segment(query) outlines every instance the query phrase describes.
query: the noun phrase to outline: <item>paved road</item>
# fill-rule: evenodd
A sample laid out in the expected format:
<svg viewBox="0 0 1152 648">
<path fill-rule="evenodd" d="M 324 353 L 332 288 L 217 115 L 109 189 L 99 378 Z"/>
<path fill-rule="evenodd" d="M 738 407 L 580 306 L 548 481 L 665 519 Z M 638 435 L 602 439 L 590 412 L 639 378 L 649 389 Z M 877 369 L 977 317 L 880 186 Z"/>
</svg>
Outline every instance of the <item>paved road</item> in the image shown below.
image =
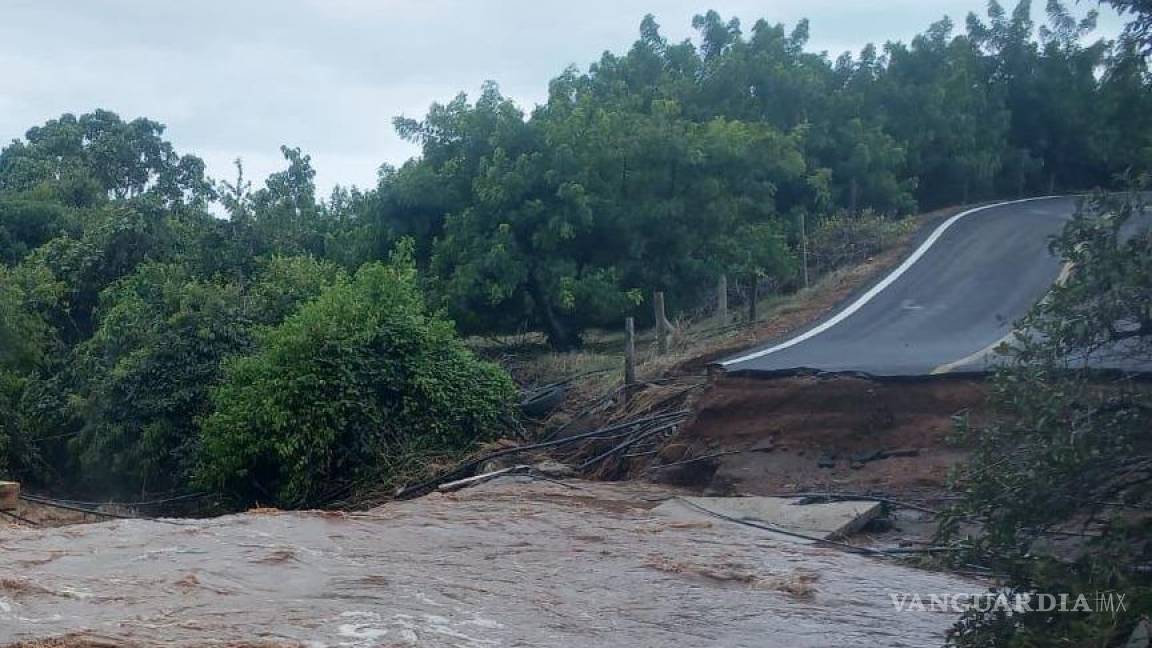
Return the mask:
<svg viewBox="0 0 1152 648">
<path fill-rule="evenodd" d="M 938 226 L 901 266 L 844 308 L 795 337 L 745 352 L 721 363 L 728 372 L 791 372 L 802 369 L 835 372 L 859 372 L 880 376 L 916 376 L 936 373 L 983 371 L 992 357 L 990 350 L 1011 333 L 1012 325 L 1044 295 L 1061 272 L 1062 263 L 1047 250 L 1050 237 L 1058 233 L 1076 209 L 1076 198 L 1061 197 L 1009 202 L 961 213 Z"/>
</svg>

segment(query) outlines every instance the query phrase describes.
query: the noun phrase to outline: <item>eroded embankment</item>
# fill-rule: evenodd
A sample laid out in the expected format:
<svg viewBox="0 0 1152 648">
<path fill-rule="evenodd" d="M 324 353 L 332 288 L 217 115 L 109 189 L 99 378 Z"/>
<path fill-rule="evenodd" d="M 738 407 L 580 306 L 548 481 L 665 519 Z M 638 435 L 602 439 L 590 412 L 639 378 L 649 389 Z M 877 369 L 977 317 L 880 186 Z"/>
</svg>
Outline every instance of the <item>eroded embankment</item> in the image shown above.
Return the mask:
<svg viewBox="0 0 1152 648">
<path fill-rule="evenodd" d="M 819 490 L 897 494 L 935 494 L 945 489 L 948 470 L 964 457 L 964 451 L 950 443 L 958 417 L 968 416 L 978 424 L 986 407 L 987 388 L 982 379 L 952 377 L 917 380 L 883 381 L 846 375 L 763 377 L 719 376 L 697 404 L 695 417 L 677 439 L 689 457 L 716 455 L 715 459 L 667 471 L 669 480 L 714 490 L 756 494 Z"/>
<path fill-rule="evenodd" d="M 201 521 L 122 521 L 50 530 L 6 530 L 0 538 L 0 644 L 67 634 L 65 645 L 194 645 L 231 641 L 320 646 L 649 646 L 690 645 L 736 647 L 862 645 L 905 646 L 939 645 L 954 615 L 894 611 L 890 593 L 974 591 L 980 586 L 951 576 L 920 571 L 883 560 L 764 538 L 761 531 L 725 522 L 676 522 L 650 510 L 670 492 L 654 486 L 579 482 L 572 487 L 555 484 L 489 484 L 459 493 L 390 504 L 363 514 L 300 513 L 246 514 Z"/>
</svg>

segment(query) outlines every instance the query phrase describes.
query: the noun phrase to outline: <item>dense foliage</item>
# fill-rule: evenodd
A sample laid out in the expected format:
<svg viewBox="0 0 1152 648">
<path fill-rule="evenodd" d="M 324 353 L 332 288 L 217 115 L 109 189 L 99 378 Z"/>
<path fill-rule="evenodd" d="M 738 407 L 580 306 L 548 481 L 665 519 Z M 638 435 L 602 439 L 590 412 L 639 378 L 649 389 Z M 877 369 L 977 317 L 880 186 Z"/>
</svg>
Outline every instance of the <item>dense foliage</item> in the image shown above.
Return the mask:
<svg viewBox="0 0 1152 648">
<path fill-rule="evenodd" d="M 695 18 L 696 41 L 668 42 L 651 16 L 643 19 L 640 39 L 623 55 L 608 53 L 585 72 L 571 68 L 552 81 L 547 102 L 526 116 L 490 84 L 473 104 L 462 95 L 447 104 L 435 104 L 423 120 L 397 119 L 399 133 L 422 145 L 423 156 L 383 175 L 370 211 L 376 241 L 415 236 L 421 262 L 433 270 L 437 298 L 467 331 L 543 329 L 557 349 L 578 345 L 581 328 L 617 322 L 623 310 L 652 290 L 665 290 L 672 304 L 693 304 L 721 273 L 774 278 L 777 286 L 795 286 L 800 273 L 796 249 L 800 213 L 813 225 L 840 212 L 853 218 L 866 210 L 889 218 L 942 205 L 1107 186 L 1118 172 L 1152 166 L 1152 85 L 1136 40 L 1090 40 L 1096 14 L 1077 19 L 1059 2 L 1048 2 L 1049 23 L 1036 30 L 1028 0 L 1008 11 L 992 0 L 984 20 L 970 14 L 962 32 L 945 18 L 908 43 L 890 43 L 833 59 L 805 50 L 809 27 L 804 21 L 789 30 L 761 19 L 746 34 L 740 23 L 709 12 Z"/>
<path fill-rule="evenodd" d="M 968 431 L 976 453 L 960 477 L 966 498 L 954 513 L 980 521 L 983 531 L 971 542 L 972 553 L 1006 573 L 1005 587 L 1017 592 L 1087 594 L 1110 591 L 1124 593 L 1128 609 L 1122 614 L 1001 613 L 971 614 L 960 627 L 953 641 L 962 646 L 1046 646 L 1059 639 L 1067 645 L 1114 645 L 1129 634 L 1140 616 L 1152 613 L 1152 576 L 1148 572 L 1152 475 L 1152 388 L 1128 376 L 1102 375 L 1079 369 L 1087 356 L 1109 355 L 1113 360 L 1152 361 L 1152 216 L 1145 194 L 1135 192 L 1119 195 L 1098 195 L 1086 204 L 1053 245 L 1072 267 L 1071 275 L 1021 323 L 1023 332 L 1011 347 L 1014 363 L 998 375 L 994 385 L 999 414 L 995 424 Z"/>
<path fill-rule="evenodd" d="M 889 43 L 834 58 L 808 50 L 808 22 L 789 28 L 760 19 L 748 29 L 711 11 L 694 18 L 695 39 L 671 43 L 649 15 L 628 52 L 607 54 L 586 69 L 560 70 L 543 104 L 526 112 L 489 83 L 473 101 L 461 94 L 418 119 L 396 118 L 397 133 L 420 145 L 422 154 L 398 167 L 381 167 L 377 186 L 317 195 L 311 158 L 298 148 L 283 146 L 284 168 L 254 187 L 238 160 L 235 179 L 212 181 L 199 158 L 174 151 L 158 121 L 123 119 L 105 110 L 51 119 L 0 151 L 0 470 L 59 488 L 120 495 L 187 491 L 195 483 L 246 499 L 299 504 L 320 502 L 337 486 L 386 476 L 397 455 L 461 449 L 497 429 L 510 386 L 498 371 L 464 352 L 447 317 L 466 335 L 537 329 L 558 349 L 576 348 L 588 327 L 619 324 L 624 316 L 650 317 L 647 295 L 663 289 L 673 311 L 697 306 L 721 275 L 789 290 L 802 284 L 801 222 L 811 236 L 809 272 L 827 271 L 872 253 L 907 227 L 899 219 L 915 210 L 971 201 L 1110 186 L 1118 173 L 1152 168 L 1152 83 L 1146 62 L 1146 3 L 1117 0 L 1134 22 L 1115 42 L 1091 37 L 1095 14 L 1074 17 L 1059 1 L 1048 2 L 1048 24 L 1037 30 L 1027 0 L 1010 11 L 990 1 L 984 18 L 969 16 L 962 29 L 946 18 L 907 43 Z M 411 261 L 388 262 L 396 249 L 411 250 Z"/>
<path fill-rule="evenodd" d="M 351 279 L 341 276 L 315 300 L 308 303 L 277 326 L 261 331 L 258 352 L 228 361 L 222 382 L 212 395 L 212 414 L 203 422 L 203 463 L 197 480 L 204 486 L 234 493 L 243 498 L 294 506 L 327 502 L 335 493 L 344 494 L 350 482 L 388 477 L 382 457 L 410 455 L 440 448 L 463 447 L 501 425 L 513 388 L 510 378 L 496 366 L 476 359 L 455 336 L 451 324 L 426 312 L 413 267 L 402 257 L 389 265 L 364 264 Z"/>
</svg>

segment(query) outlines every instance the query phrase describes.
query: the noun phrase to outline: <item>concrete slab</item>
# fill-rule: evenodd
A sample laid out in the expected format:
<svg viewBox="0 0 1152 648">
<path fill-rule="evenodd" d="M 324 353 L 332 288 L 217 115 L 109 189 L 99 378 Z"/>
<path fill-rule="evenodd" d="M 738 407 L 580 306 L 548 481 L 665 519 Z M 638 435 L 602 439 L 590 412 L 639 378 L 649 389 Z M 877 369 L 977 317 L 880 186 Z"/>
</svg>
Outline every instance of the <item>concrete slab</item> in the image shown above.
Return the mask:
<svg viewBox="0 0 1152 648">
<path fill-rule="evenodd" d="M 655 508 L 656 512 L 683 519 L 717 519 L 711 513 L 739 520 L 745 520 L 821 539 L 834 539 L 849 535 L 857 531 L 880 513 L 881 503 L 868 501 L 846 501 L 805 504 L 798 498 L 760 497 L 738 497 L 720 498 L 698 497 L 683 497 L 670 500 Z M 779 533 L 780 538 L 801 542 L 805 540 Z"/>
<path fill-rule="evenodd" d="M 7 511 L 17 511 L 19 504 L 20 485 L 18 482 L 0 481 L 0 510 Z"/>
</svg>

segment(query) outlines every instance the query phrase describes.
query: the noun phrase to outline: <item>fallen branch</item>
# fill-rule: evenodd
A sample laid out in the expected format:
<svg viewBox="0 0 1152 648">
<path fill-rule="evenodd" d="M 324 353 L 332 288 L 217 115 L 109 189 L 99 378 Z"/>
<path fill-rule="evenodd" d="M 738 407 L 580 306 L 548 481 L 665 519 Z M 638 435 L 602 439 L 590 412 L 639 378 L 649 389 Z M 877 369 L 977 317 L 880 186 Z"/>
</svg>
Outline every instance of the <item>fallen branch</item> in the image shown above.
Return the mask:
<svg viewBox="0 0 1152 648">
<path fill-rule="evenodd" d="M 490 453 L 462 464 L 446 473 L 409 487 L 403 487 L 394 494 L 395 499 L 416 497 L 438 487 L 438 485 L 494 459 L 510 455 L 569 444 L 614 432 L 625 430 L 620 436 L 627 434 L 627 430 L 649 423 L 666 421 L 678 417 L 687 417 L 689 410 L 678 411 L 622 422 L 580 434 L 523 446 L 518 446 Z"/>
<path fill-rule="evenodd" d="M 485 482 L 500 476 L 514 474 L 527 471 L 531 466 L 522 464 L 503 469 L 489 472 L 458 480 L 441 484 L 436 488 L 440 492 L 450 492 Z"/>
<path fill-rule="evenodd" d="M 614 454 L 619 452 L 629 447 L 658 433 L 674 427 L 678 425 L 683 421 L 677 421 L 664 424 L 628 439 L 614 447 L 586 461 L 580 465 L 578 469 L 582 471 Z"/>
</svg>

